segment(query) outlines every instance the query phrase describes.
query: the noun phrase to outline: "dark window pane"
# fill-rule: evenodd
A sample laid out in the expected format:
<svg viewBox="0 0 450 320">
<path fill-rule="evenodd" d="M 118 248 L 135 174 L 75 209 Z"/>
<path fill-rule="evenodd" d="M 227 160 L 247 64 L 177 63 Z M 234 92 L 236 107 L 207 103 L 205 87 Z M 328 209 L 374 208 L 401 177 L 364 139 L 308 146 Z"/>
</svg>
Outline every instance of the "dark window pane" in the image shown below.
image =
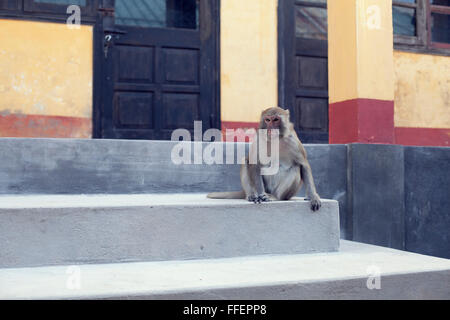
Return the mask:
<svg viewBox="0 0 450 320">
<path fill-rule="evenodd" d="M 44 3 L 51 4 L 68 5 L 73 5 L 86 6 L 86 0 L 34 0 L 35 3 Z"/>
<path fill-rule="evenodd" d="M 432 41 L 435 42 L 446 43 L 450 43 L 450 15 L 434 13 L 434 11 L 431 15 L 431 25 Z"/>
<path fill-rule="evenodd" d="M 416 10 L 411 8 L 397 7 L 393 6 L 393 24 L 394 34 L 410 36 L 416 36 Z"/>
<path fill-rule="evenodd" d="M 19 8 L 19 4 L 17 0 L 1 0 L 0 3 L 0 9 L 13 10 L 15 10 Z"/>
<path fill-rule="evenodd" d="M 320 39 L 327 40 L 327 10 L 323 8 L 316 8 L 310 7 L 296 6 L 296 13 L 295 17 L 296 23 L 296 36 L 302 38 Z"/>
<path fill-rule="evenodd" d="M 198 29 L 198 8 L 196 0 L 115 0 L 115 21 L 117 25 L 123 25 L 143 27 L 157 27 Z"/>
<path fill-rule="evenodd" d="M 450 0 L 430 0 L 430 3 L 434 5 L 437 5 L 450 6 Z"/>
</svg>

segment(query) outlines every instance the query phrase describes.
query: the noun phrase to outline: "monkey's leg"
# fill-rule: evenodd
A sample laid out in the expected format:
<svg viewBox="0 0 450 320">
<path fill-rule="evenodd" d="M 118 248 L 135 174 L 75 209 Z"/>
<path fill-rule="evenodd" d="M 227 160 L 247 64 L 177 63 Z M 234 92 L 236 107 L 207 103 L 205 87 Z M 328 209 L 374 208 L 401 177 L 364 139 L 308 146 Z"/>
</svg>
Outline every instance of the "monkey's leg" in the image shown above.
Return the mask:
<svg viewBox="0 0 450 320">
<path fill-rule="evenodd" d="M 314 211 L 318 211 L 321 206 L 321 201 L 319 195 L 317 194 L 312 174 L 312 171 L 309 165 L 310 164 L 302 164 L 300 168 L 301 170 L 301 176 L 305 183 L 307 197 L 310 199 L 311 203 L 311 209 Z"/>
<path fill-rule="evenodd" d="M 243 165 L 241 169 L 241 183 L 244 190 L 246 194 L 247 200 L 256 203 L 266 202 L 270 200 L 269 196 L 265 193 L 264 186 L 261 174 L 259 165 L 248 164 L 247 160 Z"/>
<path fill-rule="evenodd" d="M 294 196 L 299 192 L 301 185 L 301 180 L 299 167 L 295 166 L 285 170 L 280 168 L 280 170 L 278 174 L 272 178 L 277 182 L 274 189 L 271 193 L 279 200 L 288 200 Z"/>
</svg>

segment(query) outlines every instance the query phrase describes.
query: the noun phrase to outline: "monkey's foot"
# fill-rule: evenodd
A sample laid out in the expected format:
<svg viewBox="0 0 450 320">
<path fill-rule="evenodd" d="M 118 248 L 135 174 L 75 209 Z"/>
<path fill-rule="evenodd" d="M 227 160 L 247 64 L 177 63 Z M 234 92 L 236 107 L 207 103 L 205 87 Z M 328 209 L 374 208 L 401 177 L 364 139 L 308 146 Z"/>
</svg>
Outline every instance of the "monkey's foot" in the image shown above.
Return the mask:
<svg viewBox="0 0 450 320">
<path fill-rule="evenodd" d="M 321 206 L 321 202 L 320 198 L 315 198 L 311 200 L 311 210 L 313 211 L 317 211 L 319 210 Z"/>
<path fill-rule="evenodd" d="M 248 197 L 248 201 L 256 203 L 267 202 L 271 201 L 270 197 L 266 194 L 262 194 L 260 195 L 252 195 Z"/>
<path fill-rule="evenodd" d="M 321 202 L 320 197 L 316 196 L 318 197 L 313 197 L 312 201 L 310 198 L 306 197 L 305 198 L 304 197 L 305 201 L 310 201 L 311 203 L 311 210 L 313 211 L 317 211 L 319 210 L 321 206 Z"/>
</svg>

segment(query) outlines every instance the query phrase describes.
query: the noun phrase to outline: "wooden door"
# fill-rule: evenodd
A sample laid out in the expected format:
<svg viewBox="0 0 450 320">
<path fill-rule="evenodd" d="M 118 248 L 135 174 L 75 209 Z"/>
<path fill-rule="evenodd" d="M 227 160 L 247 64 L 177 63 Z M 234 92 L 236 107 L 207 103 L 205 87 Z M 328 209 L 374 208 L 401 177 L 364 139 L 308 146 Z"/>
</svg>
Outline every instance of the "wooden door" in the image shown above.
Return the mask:
<svg viewBox="0 0 450 320">
<path fill-rule="evenodd" d="M 326 0 L 310 0 L 306 1 L 284 0 L 279 0 L 279 65 L 279 105 L 290 110 L 293 123 L 302 142 L 307 143 L 328 143 L 328 68 L 327 23 Z"/>
<path fill-rule="evenodd" d="M 203 130 L 213 127 L 219 128 L 217 93 L 218 88 L 217 47 L 218 1 L 212 0 L 145 0 L 139 1 L 115 0 L 114 9 L 114 19 L 105 18 L 103 33 L 102 107 L 100 117 L 100 127 L 96 130 L 102 138 L 139 139 L 170 139 L 173 130 L 182 128 L 193 131 L 195 120 L 201 120 Z M 112 13 L 112 9 L 104 8 L 103 12 Z"/>
</svg>

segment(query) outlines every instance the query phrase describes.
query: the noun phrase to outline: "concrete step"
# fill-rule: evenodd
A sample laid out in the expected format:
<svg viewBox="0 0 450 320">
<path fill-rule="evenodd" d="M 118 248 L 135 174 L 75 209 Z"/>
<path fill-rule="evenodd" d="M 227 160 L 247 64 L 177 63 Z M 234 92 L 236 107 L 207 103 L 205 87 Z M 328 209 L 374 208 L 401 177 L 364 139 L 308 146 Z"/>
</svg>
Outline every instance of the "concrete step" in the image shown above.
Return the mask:
<svg viewBox="0 0 450 320">
<path fill-rule="evenodd" d="M 201 160 L 199 164 L 194 164 L 194 156 L 206 152 L 211 143 L 190 142 L 185 144 L 189 145 L 191 152 L 191 164 L 176 164 L 171 161 L 172 150 L 181 142 L 171 141 L 87 139 L 14 138 L 0 138 L 0 195 L 71 194 L 137 194 L 160 193 L 205 193 L 215 191 L 231 191 L 241 189 L 241 184 L 239 175 L 240 167 L 239 161 L 243 158 L 248 148 L 247 143 L 230 143 L 214 142 L 215 146 L 224 151 L 221 163 L 208 164 Z M 322 198 L 338 200 L 341 213 L 345 213 L 347 209 L 347 145 L 305 145 L 312 169 L 318 193 Z M 341 235 L 345 238 L 346 214 L 341 214 Z M 305 188 L 301 188 L 298 196 L 303 197 Z"/>
<path fill-rule="evenodd" d="M 130 263 L 0 269 L 0 299 L 199 299 L 382 299 L 450 299 L 450 260 L 342 240 L 340 252 L 293 255 L 270 255 L 203 260 Z"/>
<path fill-rule="evenodd" d="M 206 194 L 140 194 L 136 195 L 56 195 L 0 196 L 0 267 L 16 267 L 137 261 L 174 260 L 217 258 L 269 254 L 290 254 L 335 251 L 339 248 L 339 210 L 337 200 L 323 200 L 322 208 L 316 214 L 310 210 L 310 202 L 300 198 L 289 201 L 254 204 L 244 200 L 215 200 L 206 198 Z"/>
<path fill-rule="evenodd" d="M 198 154 L 197 149 L 200 144 L 200 154 L 210 143 L 188 143 L 191 153 L 191 164 L 176 164 L 171 161 L 172 151 L 180 142 L 165 141 L 89 139 L 40 139 L 18 138 L 0 138 L 0 153 L 2 157 L 0 164 L 0 194 L 91 194 L 168 193 L 203 192 L 236 190 L 240 188 L 239 167 L 238 161 L 243 158 L 248 147 L 246 143 L 216 143 L 223 151 L 222 164 L 206 164 L 204 160 L 199 164 L 194 164 L 194 153 Z M 324 198 L 331 198 L 337 200 L 345 199 L 346 183 L 346 165 L 347 147 L 343 145 L 305 145 L 311 164 L 319 193 Z M 228 165 L 227 156 L 233 160 Z"/>
</svg>

